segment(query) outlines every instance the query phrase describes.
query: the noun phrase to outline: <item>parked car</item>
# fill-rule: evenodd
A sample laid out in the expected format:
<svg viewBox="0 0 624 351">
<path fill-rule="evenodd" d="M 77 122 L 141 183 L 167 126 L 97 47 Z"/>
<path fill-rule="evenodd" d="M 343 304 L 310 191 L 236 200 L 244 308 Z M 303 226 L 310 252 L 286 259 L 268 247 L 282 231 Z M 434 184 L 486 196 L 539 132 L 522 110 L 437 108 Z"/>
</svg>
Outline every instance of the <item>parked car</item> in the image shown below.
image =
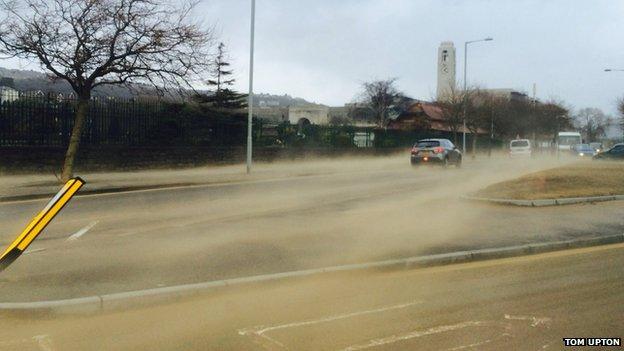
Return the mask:
<svg viewBox="0 0 624 351">
<path fill-rule="evenodd" d="M 596 153 L 594 149 L 589 145 L 591 144 L 578 144 L 573 146 L 572 151 L 572 152 L 574 156 L 583 157 L 593 157 Z"/>
<path fill-rule="evenodd" d="M 513 158 L 516 157 L 531 157 L 532 153 L 531 142 L 527 139 L 518 139 L 510 141 L 510 147 L 509 156 Z"/>
<path fill-rule="evenodd" d="M 604 150 L 604 147 L 602 143 L 600 142 L 593 142 L 589 144 L 596 153 L 598 153 Z"/>
<path fill-rule="evenodd" d="M 437 164 L 445 166 L 450 164 L 454 165 L 458 168 L 461 167 L 462 161 L 462 154 L 449 139 L 424 139 L 415 143 L 411 151 L 411 164 L 414 166 L 422 164 Z"/>
<path fill-rule="evenodd" d="M 624 160 L 624 143 L 614 145 L 611 149 L 599 153 L 594 156 L 593 159 L 598 160 Z"/>
</svg>

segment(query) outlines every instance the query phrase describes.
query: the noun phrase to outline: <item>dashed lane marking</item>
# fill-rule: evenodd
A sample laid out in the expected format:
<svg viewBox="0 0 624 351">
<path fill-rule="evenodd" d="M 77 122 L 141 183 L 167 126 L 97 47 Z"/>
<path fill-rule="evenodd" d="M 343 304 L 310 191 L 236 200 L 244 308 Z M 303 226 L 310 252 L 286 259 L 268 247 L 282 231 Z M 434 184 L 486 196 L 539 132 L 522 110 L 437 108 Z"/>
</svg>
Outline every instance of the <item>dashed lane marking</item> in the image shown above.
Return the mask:
<svg viewBox="0 0 624 351">
<path fill-rule="evenodd" d="M 24 251 L 24 255 L 25 255 L 41 252 L 46 250 L 46 248 L 37 248 L 39 249 L 35 249 L 27 250 L 25 253 Z"/>
<path fill-rule="evenodd" d="M 93 221 L 88 225 L 84 227 L 78 231 L 67 238 L 66 241 L 74 241 L 80 238 L 81 237 L 94 227 L 98 222 L 99 221 Z"/>
<path fill-rule="evenodd" d="M 536 327 L 540 325 L 543 325 L 547 327 L 550 325 L 551 319 L 546 317 L 523 316 L 516 316 L 505 314 L 505 316 L 504 316 L 506 320 L 522 320 L 531 321 L 531 327 Z"/>
</svg>

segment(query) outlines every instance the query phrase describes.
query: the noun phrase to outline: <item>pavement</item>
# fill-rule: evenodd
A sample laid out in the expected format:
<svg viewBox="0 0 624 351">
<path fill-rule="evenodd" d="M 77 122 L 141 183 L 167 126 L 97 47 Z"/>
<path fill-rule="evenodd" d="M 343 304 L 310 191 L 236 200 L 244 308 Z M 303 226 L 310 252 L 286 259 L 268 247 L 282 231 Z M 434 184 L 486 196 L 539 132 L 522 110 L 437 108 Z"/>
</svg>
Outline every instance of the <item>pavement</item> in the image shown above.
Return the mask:
<svg viewBox="0 0 624 351">
<path fill-rule="evenodd" d="M 562 350 L 562 337 L 624 337 L 624 311 L 624 244 L 618 244 L 536 255 L 407 271 L 343 273 L 259 285 L 225 289 L 205 296 L 186 299 L 159 306 L 91 316 L 19 318 L 5 315 L 0 320 L 0 350 L 229 350 L 449 350 Z"/>
<path fill-rule="evenodd" d="M 110 172 L 80 173 L 81 178 L 90 180 L 82 190 L 80 194 L 98 194 L 150 189 L 171 188 L 189 186 L 263 180 L 264 179 L 278 179 L 286 177 L 294 177 L 331 172 L 331 168 L 314 168 L 302 161 L 300 167 L 292 168 L 291 172 L 285 173 L 281 170 L 271 168 L 269 164 L 257 164 L 252 175 L 244 174 L 244 167 L 237 165 L 156 170 L 145 170 L 130 172 Z M 54 195 L 62 184 L 56 174 L 50 173 L 46 174 L 31 174 L 1 175 L 0 192 L 0 202 L 5 202 L 48 198 Z"/>
<path fill-rule="evenodd" d="M 513 208 L 461 201 L 457 197 L 498 181 L 510 179 L 529 172 L 555 166 L 554 161 L 467 160 L 462 169 L 412 168 L 403 157 L 345 159 L 267 165 L 266 178 L 212 184 L 84 196 L 74 199 L 21 257 L 0 276 L 1 302 L 24 302 L 73 298 L 217 280 L 465 250 L 517 245 L 624 233 L 623 201 L 554 208 Z M 0 204 L 0 244 L 7 246 L 46 202 L 43 200 L 6 202 Z M 233 169 L 225 168 L 220 170 L 226 174 Z"/>
</svg>

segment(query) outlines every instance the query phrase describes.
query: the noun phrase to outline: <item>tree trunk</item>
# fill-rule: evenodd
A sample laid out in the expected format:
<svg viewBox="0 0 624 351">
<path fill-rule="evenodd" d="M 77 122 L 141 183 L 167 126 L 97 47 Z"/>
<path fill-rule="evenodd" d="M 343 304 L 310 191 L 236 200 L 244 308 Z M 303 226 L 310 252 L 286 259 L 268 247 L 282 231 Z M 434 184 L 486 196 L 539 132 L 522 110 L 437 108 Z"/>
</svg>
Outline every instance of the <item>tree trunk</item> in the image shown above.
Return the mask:
<svg viewBox="0 0 624 351">
<path fill-rule="evenodd" d="M 74 162 L 78 151 L 84 124 L 89 108 L 89 97 L 79 98 L 73 127 L 65 157 L 61 178 L 61 182 L 66 182 L 73 177 Z"/>
</svg>

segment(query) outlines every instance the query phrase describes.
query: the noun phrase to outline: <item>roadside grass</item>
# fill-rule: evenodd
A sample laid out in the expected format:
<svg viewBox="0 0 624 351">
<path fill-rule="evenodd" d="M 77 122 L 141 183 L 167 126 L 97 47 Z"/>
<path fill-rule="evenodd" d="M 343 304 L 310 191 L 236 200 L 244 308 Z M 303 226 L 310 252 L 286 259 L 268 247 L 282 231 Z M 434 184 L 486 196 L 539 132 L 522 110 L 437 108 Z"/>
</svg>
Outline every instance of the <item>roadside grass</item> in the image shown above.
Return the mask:
<svg viewBox="0 0 624 351">
<path fill-rule="evenodd" d="M 608 162 L 585 161 L 534 173 L 512 180 L 494 184 L 473 194 L 478 197 L 529 200 L 614 195 L 624 195 L 624 162 Z"/>
</svg>

